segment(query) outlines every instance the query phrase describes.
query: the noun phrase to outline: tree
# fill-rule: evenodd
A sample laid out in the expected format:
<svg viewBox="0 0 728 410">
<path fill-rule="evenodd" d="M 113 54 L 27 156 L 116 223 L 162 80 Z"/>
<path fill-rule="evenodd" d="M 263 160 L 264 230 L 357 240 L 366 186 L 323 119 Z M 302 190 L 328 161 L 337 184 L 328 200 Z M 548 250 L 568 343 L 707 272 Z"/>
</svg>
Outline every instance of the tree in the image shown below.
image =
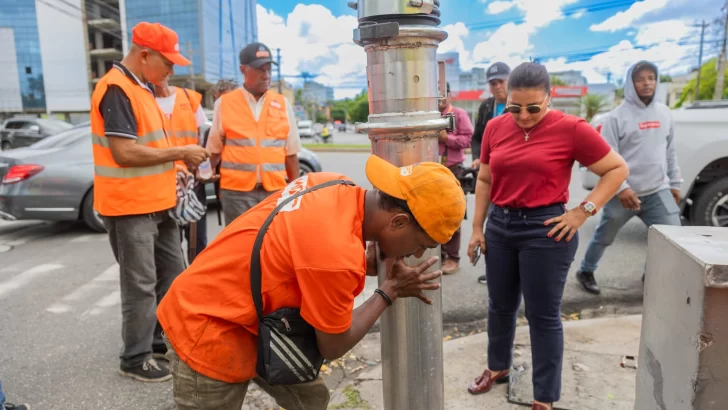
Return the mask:
<svg viewBox="0 0 728 410">
<path fill-rule="evenodd" d="M 582 100 L 582 104 L 584 109 L 585 115 L 585 120 L 590 123 L 594 116 L 600 112 L 607 107 L 607 102 L 605 96 L 596 94 L 587 94 Z"/>
<path fill-rule="evenodd" d="M 552 86 L 566 86 L 568 85 L 564 80 L 559 77 L 551 75 L 553 76 L 550 77 L 551 85 Z"/>
<path fill-rule="evenodd" d="M 711 100 L 713 97 L 716 85 L 717 77 L 717 69 L 716 67 L 717 61 L 716 57 L 705 63 L 700 69 L 700 74 L 701 78 L 700 82 L 699 99 L 702 100 Z M 681 107 L 686 101 L 694 99 L 697 82 L 697 78 L 692 78 L 687 84 L 683 90 L 682 96 L 676 105 L 676 108 Z M 722 98 L 728 98 L 728 82 L 725 83 L 723 89 Z M 726 70 L 727 76 L 728 78 L 728 70 Z"/>
<path fill-rule="evenodd" d="M 661 76 L 660 74 L 660 83 L 669 83 L 673 82 L 673 80 L 671 76 L 666 74 L 662 74 Z"/>
<path fill-rule="evenodd" d="M 327 123 L 329 120 L 325 113 L 322 111 L 317 111 L 316 114 L 316 122 L 319 123 Z"/>
<path fill-rule="evenodd" d="M 348 111 L 350 120 L 353 122 L 365 122 L 368 120 L 369 110 L 368 93 L 364 91 L 356 97 L 350 102 Z"/>
</svg>

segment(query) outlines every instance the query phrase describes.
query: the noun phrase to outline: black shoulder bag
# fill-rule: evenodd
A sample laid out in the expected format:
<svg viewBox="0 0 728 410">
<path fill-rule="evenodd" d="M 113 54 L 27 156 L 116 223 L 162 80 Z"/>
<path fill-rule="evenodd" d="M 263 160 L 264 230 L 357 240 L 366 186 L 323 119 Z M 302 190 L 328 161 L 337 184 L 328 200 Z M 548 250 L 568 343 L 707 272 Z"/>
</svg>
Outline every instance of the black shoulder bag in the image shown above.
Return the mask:
<svg viewBox="0 0 728 410">
<path fill-rule="evenodd" d="M 250 269 L 251 291 L 259 322 L 257 363 L 256 370 L 258 375 L 270 384 L 281 385 L 290 385 L 310 382 L 317 379 L 323 360 L 318 347 L 314 328 L 301 317 L 299 308 L 281 308 L 264 317 L 261 290 L 262 281 L 261 275 L 260 252 L 264 237 L 274 218 L 283 207 L 304 194 L 324 188 L 337 185 L 356 185 L 350 181 L 342 180 L 332 180 L 299 192 L 281 201 L 264 222 L 259 231 L 255 241 L 251 256 Z"/>
</svg>

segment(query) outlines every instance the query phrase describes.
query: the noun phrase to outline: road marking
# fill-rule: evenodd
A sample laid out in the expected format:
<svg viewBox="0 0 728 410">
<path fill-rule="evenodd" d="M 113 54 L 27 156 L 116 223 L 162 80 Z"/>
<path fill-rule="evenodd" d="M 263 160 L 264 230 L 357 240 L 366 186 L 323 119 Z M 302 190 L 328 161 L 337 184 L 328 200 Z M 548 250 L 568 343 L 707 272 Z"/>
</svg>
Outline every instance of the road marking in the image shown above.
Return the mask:
<svg viewBox="0 0 728 410">
<path fill-rule="evenodd" d="M 106 308 L 118 305 L 121 303 L 120 290 L 116 290 L 118 291 L 114 291 L 97 301 L 92 309 L 87 310 L 83 315 L 84 316 L 90 315 L 91 316 L 97 316 L 101 314 Z"/>
<path fill-rule="evenodd" d="M 118 281 L 119 277 L 119 264 L 114 264 L 108 268 L 102 273 L 83 285 L 77 288 L 73 291 L 62 298 L 62 301 L 67 302 L 74 302 L 83 300 L 95 290 L 105 285 L 106 283 Z M 46 311 L 59 314 L 62 313 L 66 313 L 74 309 L 72 307 L 69 303 L 56 303 L 46 309 Z"/>
<path fill-rule="evenodd" d="M 0 284 L 0 299 L 7 294 L 11 292 L 19 289 L 27 285 L 37 278 L 55 270 L 63 268 L 63 265 L 57 264 L 41 264 L 27 270 Z"/>
<path fill-rule="evenodd" d="M 38 239 L 49 236 L 49 223 L 38 223 L 40 224 L 31 225 L 3 235 L 3 240 L 0 244 L 10 246 L 17 246 L 22 245 L 32 240 Z"/>
</svg>

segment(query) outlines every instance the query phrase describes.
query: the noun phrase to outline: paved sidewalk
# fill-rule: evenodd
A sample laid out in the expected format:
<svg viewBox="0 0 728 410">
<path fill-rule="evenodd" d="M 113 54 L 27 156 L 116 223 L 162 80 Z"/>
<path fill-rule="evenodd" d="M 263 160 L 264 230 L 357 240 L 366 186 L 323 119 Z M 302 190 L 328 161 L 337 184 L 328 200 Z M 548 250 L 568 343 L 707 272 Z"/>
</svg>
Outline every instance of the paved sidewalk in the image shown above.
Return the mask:
<svg viewBox="0 0 728 410">
<path fill-rule="evenodd" d="M 636 370 L 623 368 L 619 365 L 624 355 L 636 356 L 639 350 L 641 315 L 565 321 L 565 354 L 562 399 L 555 408 L 582 410 L 633 410 Z M 383 409 L 379 334 L 375 333 L 369 335 L 343 359 L 330 364 L 322 369 L 332 393 L 329 409 Z M 485 332 L 468 336 L 446 341 L 444 345 L 445 379 L 445 397 L 446 409 L 486 409 L 523 410 L 524 406 L 508 402 L 508 385 L 497 385 L 487 394 L 472 397 L 466 390 L 467 386 L 486 365 L 485 349 L 487 338 Z M 530 344 L 527 326 L 522 326 L 517 329 L 514 365 L 522 364 L 524 368 L 530 368 Z M 272 400 L 256 388 L 251 387 L 250 394 L 243 409 L 279 409 Z M 515 389 L 520 397 L 524 399 L 524 392 L 530 393 L 530 386 L 523 385 Z"/>
</svg>

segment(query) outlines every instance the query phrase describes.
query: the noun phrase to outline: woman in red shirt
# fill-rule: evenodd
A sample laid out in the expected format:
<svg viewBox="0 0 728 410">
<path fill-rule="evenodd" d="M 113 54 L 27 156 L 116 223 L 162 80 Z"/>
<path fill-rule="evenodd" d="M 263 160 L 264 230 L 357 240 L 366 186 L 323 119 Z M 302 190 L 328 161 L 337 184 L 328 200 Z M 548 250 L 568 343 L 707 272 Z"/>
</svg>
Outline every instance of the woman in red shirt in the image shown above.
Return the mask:
<svg viewBox="0 0 728 410">
<path fill-rule="evenodd" d="M 484 252 L 489 296 L 488 317 L 488 368 L 467 388 L 471 394 L 480 394 L 489 391 L 494 383 L 506 382 L 512 362 L 512 353 L 518 307 L 523 292 L 532 346 L 534 398 L 533 410 L 549 410 L 560 397 L 563 350 L 563 334 L 560 308 L 565 282 L 577 248 L 579 227 L 614 195 L 629 173 L 626 163 L 587 122 L 580 118 L 550 109 L 550 75 L 544 66 L 536 63 L 524 63 L 513 70 L 508 79 L 507 115 L 495 118 L 488 123 L 483 138 L 480 169 L 476 186 L 476 207 L 468 253 L 472 261 L 477 246 Z M 575 160 L 602 178 L 580 206 L 567 210 L 570 178 Z M 487 210 L 488 222 L 483 234 Z"/>
</svg>

